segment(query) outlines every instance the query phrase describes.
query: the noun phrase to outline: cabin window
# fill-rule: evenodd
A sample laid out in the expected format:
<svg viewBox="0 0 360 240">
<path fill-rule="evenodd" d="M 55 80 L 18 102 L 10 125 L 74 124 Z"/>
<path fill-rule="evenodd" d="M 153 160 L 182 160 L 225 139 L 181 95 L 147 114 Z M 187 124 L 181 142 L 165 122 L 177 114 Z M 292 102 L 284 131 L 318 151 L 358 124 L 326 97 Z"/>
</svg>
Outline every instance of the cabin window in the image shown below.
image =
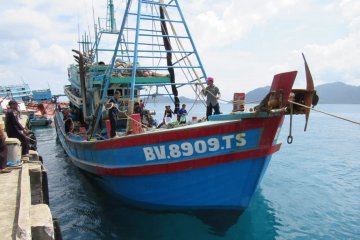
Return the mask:
<svg viewBox="0 0 360 240">
<path fill-rule="evenodd" d="M 113 89 L 109 89 L 107 92 L 108 97 L 109 96 L 113 96 L 114 94 L 114 90 Z"/>
</svg>

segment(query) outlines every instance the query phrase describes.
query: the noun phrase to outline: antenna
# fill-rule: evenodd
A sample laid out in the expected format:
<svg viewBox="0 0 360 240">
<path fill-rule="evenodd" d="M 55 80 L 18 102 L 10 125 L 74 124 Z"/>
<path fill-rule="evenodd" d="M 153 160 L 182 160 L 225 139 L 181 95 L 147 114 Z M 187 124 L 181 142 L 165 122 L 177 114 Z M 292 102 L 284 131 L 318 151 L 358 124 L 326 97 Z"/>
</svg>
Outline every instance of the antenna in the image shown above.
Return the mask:
<svg viewBox="0 0 360 240">
<path fill-rule="evenodd" d="M 92 41 L 91 38 L 91 33 L 89 25 L 88 26 L 89 35 L 88 33 L 89 37 L 89 45 L 90 45 Z"/>
<path fill-rule="evenodd" d="M 78 50 L 80 51 L 81 46 L 80 41 L 80 29 L 79 18 L 78 21 L 78 44 L 79 42 Z"/>
<path fill-rule="evenodd" d="M 116 26 L 114 14 L 114 7 L 113 0 L 108 0 L 107 13 L 107 20 L 106 18 L 107 26 L 107 30 L 109 30 L 111 32 L 116 32 Z"/>
</svg>

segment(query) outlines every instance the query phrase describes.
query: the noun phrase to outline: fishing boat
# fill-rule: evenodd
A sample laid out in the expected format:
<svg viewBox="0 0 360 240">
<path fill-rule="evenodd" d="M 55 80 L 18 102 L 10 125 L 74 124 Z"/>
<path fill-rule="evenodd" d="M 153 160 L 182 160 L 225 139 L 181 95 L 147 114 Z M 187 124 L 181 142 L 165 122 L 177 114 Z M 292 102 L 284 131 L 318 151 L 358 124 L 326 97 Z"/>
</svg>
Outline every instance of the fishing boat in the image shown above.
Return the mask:
<svg viewBox="0 0 360 240">
<path fill-rule="evenodd" d="M 52 99 L 52 94 L 50 89 L 35 90 L 31 90 L 29 84 L 25 83 L 21 84 L 1 86 L 0 87 L 0 97 L 7 98 L 9 98 L 26 102 L 34 102 L 51 101 Z"/>
<path fill-rule="evenodd" d="M 170 124 L 163 128 L 157 128 L 145 121 L 148 113 L 135 113 L 134 108 L 140 100 L 149 96 L 170 95 L 176 113 L 180 105 L 178 92 L 186 87 L 192 90 L 194 97 L 186 96 L 203 102 L 204 97 L 201 93 L 208 77 L 203 66 L 181 9 L 177 0 L 163 1 L 127 0 L 124 9 L 124 14 L 119 31 L 115 23 L 113 2 L 109 0 L 106 23 L 103 27 L 98 20 L 93 43 L 86 34 L 78 43 L 82 46 L 77 50 L 73 50 L 76 62 L 68 68 L 69 85 L 65 86 L 64 92 L 70 100 L 70 107 L 63 109 L 57 108 L 54 119 L 58 137 L 64 149 L 74 164 L 89 175 L 104 189 L 121 199 L 135 205 L 146 208 L 163 210 L 188 209 L 226 209 L 243 210 L 247 208 L 256 189 L 264 175 L 272 155 L 282 147 L 278 138 L 286 113 L 298 113 L 309 114 L 302 109 L 292 109 L 288 101 L 290 94 L 294 101 L 301 101 L 309 107 L 315 94 L 310 73 L 306 64 L 308 88 L 303 90 L 292 89 L 297 73 L 293 71 L 278 74 L 274 76 L 270 92 L 253 111 L 243 111 L 234 107 L 234 111 L 183 124 Z M 108 99 L 114 96 L 115 91 L 120 92 L 120 103 L 118 107 L 118 115 L 117 136 L 111 139 L 108 134 Z M 101 45 L 107 35 L 115 37 L 114 44 L 107 48 Z M 67 121 L 72 121 L 71 130 L 64 131 Z M 234 106 L 239 106 L 240 102 L 235 98 Z M 69 112 L 73 116 L 67 119 Z"/>
<path fill-rule="evenodd" d="M 28 84 L 24 83 L 22 84 L 8 85 L 4 86 L 0 86 L 0 97 L 5 98 L 9 98 L 17 100 L 25 101 L 29 101 L 32 97 L 32 92 Z"/>
<path fill-rule="evenodd" d="M 53 100 L 53 96 L 51 92 L 51 89 L 47 88 L 49 89 L 34 90 L 32 91 L 33 97 L 33 101 L 38 102 L 49 101 Z"/>
<path fill-rule="evenodd" d="M 31 113 L 29 116 L 29 122 L 30 126 L 35 127 L 50 126 L 53 121 L 53 118 L 55 114 L 55 106 L 66 107 L 69 105 L 67 102 L 62 102 L 58 101 L 58 97 L 64 95 L 53 95 L 49 89 L 33 90 L 32 93 L 32 97 L 31 101 L 25 102 L 26 108 Z"/>
<path fill-rule="evenodd" d="M 32 91 L 33 95 L 32 101 L 31 102 L 27 102 L 26 105 L 28 110 L 33 112 L 34 113 L 29 116 L 29 125 L 32 127 L 37 127 L 50 126 L 52 122 L 52 119 L 54 115 L 54 111 L 56 106 L 53 96 L 50 89 L 44 89 L 40 90 L 34 90 Z"/>
<path fill-rule="evenodd" d="M 31 115 L 31 117 L 29 119 L 29 123 L 31 127 L 46 126 L 50 126 L 52 122 L 52 118 L 51 117 L 43 116 Z"/>
</svg>

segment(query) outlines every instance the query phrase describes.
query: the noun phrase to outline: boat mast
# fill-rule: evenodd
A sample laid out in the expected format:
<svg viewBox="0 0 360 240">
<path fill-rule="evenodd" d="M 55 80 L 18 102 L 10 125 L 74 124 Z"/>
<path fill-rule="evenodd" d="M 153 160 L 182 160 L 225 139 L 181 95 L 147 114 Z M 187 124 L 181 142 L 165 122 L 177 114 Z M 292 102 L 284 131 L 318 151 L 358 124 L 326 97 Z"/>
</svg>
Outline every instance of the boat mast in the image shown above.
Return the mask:
<svg viewBox="0 0 360 240">
<path fill-rule="evenodd" d="M 126 21 L 126 18 L 124 17 L 122 23 L 115 48 L 115 51 L 112 58 L 111 63 L 109 68 L 107 68 L 104 78 L 103 91 L 102 90 L 101 100 L 99 104 L 104 104 L 106 99 L 111 77 L 115 63 L 117 53 L 117 49 L 119 48 L 120 43 L 122 39 L 123 34 Z M 90 139 L 97 131 L 97 127 L 98 129 L 100 118 L 101 120 L 102 113 L 100 110 L 96 116 L 96 120 L 94 124 L 93 130 L 91 134 Z M 128 14 L 131 4 L 132 0 L 128 0 L 126 5 L 125 12 L 124 16 L 126 16 Z"/>
<path fill-rule="evenodd" d="M 107 13 L 107 29 L 111 31 L 112 33 L 116 32 L 116 25 L 114 13 L 114 7 L 113 0 L 108 0 Z"/>
<path fill-rule="evenodd" d="M 134 52 L 133 63 L 132 77 L 131 84 L 131 93 L 130 98 L 132 102 L 134 100 L 135 84 L 136 74 L 138 59 L 138 48 L 139 36 L 140 22 L 141 10 L 142 0 L 138 0 L 138 5 L 136 21 L 135 38 Z"/>
<path fill-rule="evenodd" d="M 126 91 L 128 106 L 128 110 L 131 110 L 131 104 L 140 96 L 146 96 L 139 94 L 139 90 L 145 87 L 156 87 L 156 94 L 160 95 L 177 96 L 177 89 L 186 85 L 191 86 L 196 94 L 201 97 L 198 86 L 201 86 L 206 78 L 206 74 L 193 41 L 177 0 L 172 0 L 166 3 L 162 0 L 155 0 L 151 1 L 143 0 L 128 0 L 120 29 L 121 30 L 116 32 L 118 36 L 110 65 L 103 77 L 101 104 L 103 104 L 107 96 L 107 91 L 112 80 L 119 81 L 125 88 L 128 87 L 130 91 Z M 108 12 L 109 26 L 112 26 L 111 22 L 113 18 L 113 9 L 112 1 L 108 0 Z M 126 68 L 115 68 L 115 61 L 118 59 L 128 64 Z M 93 127 L 97 129 L 101 114 L 101 110 Z M 167 93 L 158 93 L 158 87 L 165 89 Z M 166 87 L 170 86 L 174 91 L 171 95 Z M 130 73 L 130 76 L 120 74 L 123 72 Z M 147 77 L 142 76 L 144 72 L 147 72 Z M 166 23 L 170 27 L 165 31 Z M 177 79 L 176 84 L 174 80 L 175 74 Z M 180 103 L 175 101 L 175 107 Z M 181 30 L 177 33 L 174 29 Z M 126 98 L 125 94 L 122 98 Z M 127 112 L 131 115 L 131 111 Z"/>
</svg>

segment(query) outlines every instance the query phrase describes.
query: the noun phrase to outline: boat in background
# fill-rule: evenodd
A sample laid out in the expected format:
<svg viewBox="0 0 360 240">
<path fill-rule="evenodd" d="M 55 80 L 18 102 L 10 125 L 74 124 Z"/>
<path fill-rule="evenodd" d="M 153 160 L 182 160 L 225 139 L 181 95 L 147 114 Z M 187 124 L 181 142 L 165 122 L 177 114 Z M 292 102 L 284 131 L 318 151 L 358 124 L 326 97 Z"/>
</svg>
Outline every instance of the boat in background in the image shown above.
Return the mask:
<svg viewBox="0 0 360 240">
<path fill-rule="evenodd" d="M 30 101 L 32 98 L 32 92 L 28 84 L 24 83 L 22 84 L 12 85 L 0 86 L 0 97 L 5 98 L 9 98 L 17 100 L 26 101 Z"/>
<path fill-rule="evenodd" d="M 38 126 L 50 126 L 53 120 L 55 112 L 55 107 L 58 105 L 62 107 L 67 107 L 69 103 L 67 102 L 57 102 L 58 97 L 64 95 L 52 95 L 51 91 L 50 89 L 36 90 L 31 90 L 28 84 L 23 84 L 3 86 L 0 86 L 0 97 L 1 109 L 6 110 L 8 106 L 8 102 L 12 99 L 17 100 L 19 106 L 19 110 L 23 114 L 28 116 L 29 122 L 30 125 L 35 127 Z"/>
<path fill-rule="evenodd" d="M 6 97 L 0 97 L 0 109 L 1 111 L 5 111 L 7 110 L 9 106 L 8 104 L 11 99 L 12 101 L 12 98 Z M 27 112 L 27 110 L 26 106 L 24 102 L 20 100 L 17 100 L 18 104 L 18 110 L 22 112 Z"/>
<path fill-rule="evenodd" d="M 53 120 L 51 119 L 53 118 L 43 117 L 34 117 L 29 119 L 29 123 L 31 127 L 44 126 L 50 126 Z"/>
<path fill-rule="evenodd" d="M 53 96 L 50 89 L 44 89 L 40 90 L 33 90 L 32 92 L 33 96 L 33 101 L 38 102 L 49 101 L 53 101 Z"/>
<path fill-rule="evenodd" d="M 104 189 L 121 199 L 140 207 L 161 210 L 205 210 L 214 209 L 242 211 L 247 208 L 256 189 L 264 175 L 272 155 L 280 149 L 278 138 L 285 114 L 289 113 L 289 95 L 296 101 L 312 99 L 315 94 L 315 90 L 303 90 L 294 93 L 292 87 L 298 71 L 281 73 L 274 76 L 270 92 L 253 111 L 238 111 L 239 101 L 235 98 L 234 107 L 235 111 L 181 124 L 175 121 L 164 128 L 157 128 L 150 124 L 148 110 L 138 108 L 140 100 L 159 95 L 171 95 L 176 113 L 180 106 L 178 92 L 186 87 L 193 90 L 194 96 L 186 96 L 204 102 L 204 97 L 201 93 L 206 83 L 207 76 L 177 0 L 167 2 L 161 1 L 127 0 L 120 29 L 116 28 L 113 4 L 111 0 L 108 3 L 108 12 L 105 26 L 96 25 L 96 37 L 93 44 L 86 35 L 80 42 L 81 49 L 73 50 L 76 63 L 70 65 L 68 70 L 70 85 L 65 86 L 65 93 L 71 101 L 69 108 L 63 109 L 57 108 L 54 121 L 60 142 L 73 163 L 88 174 Z M 113 97 L 116 90 L 120 92 L 120 103 L 118 107 L 117 137 L 109 138 L 108 109 L 115 106 L 107 104 L 109 98 Z M 100 44 L 109 36 L 116 36 L 114 44 L 107 48 Z M 293 113 L 301 113 L 301 108 Z M 108 63 L 103 62 L 108 56 Z M 308 105 L 313 101 L 305 101 Z"/>
<path fill-rule="evenodd" d="M 28 103 L 21 100 L 17 100 L 18 104 L 18 108 L 19 112 L 23 115 L 26 115 L 28 119 L 28 123 L 26 124 L 30 127 L 28 128 L 39 126 L 50 126 L 53 120 L 52 119 L 54 115 L 54 109 L 50 111 L 46 111 L 43 106 L 41 111 L 37 108 L 29 108 L 27 105 Z M 3 112 L 7 110 L 8 108 L 8 102 L 12 99 L 10 98 L 1 98 L 0 96 L 0 111 Z M 49 116 L 47 113 L 51 113 L 52 111 L 52 115 Z M 55 109 L 55 104 L 51 107 Z"/>
</svg>

